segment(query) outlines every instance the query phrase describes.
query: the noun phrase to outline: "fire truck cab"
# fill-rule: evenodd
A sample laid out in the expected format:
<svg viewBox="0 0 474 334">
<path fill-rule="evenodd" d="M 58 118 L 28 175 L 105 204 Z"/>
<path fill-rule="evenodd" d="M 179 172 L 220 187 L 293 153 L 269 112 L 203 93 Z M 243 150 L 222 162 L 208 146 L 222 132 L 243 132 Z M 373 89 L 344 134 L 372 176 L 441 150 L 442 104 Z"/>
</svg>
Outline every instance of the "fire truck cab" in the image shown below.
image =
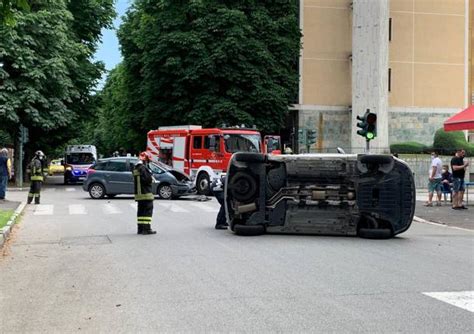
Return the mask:
<svg viewBox="0 0 474 334">
<path fill-rule="evenodd" d="M 151 153 L 153 160 L 165 163 L 180 171 L 189 175 L 194 182 L 199 194 L 209 194 L 212 181 L 221 177 L 221 174 L 226 172 L 232 153 L 241 152 L 268 153 L 268 149 L 276 154 L 281 153 L 279 136 L 270 136 L 263 141 L 260 134 L 256 129 L 236 128 L 205 128 L 193 125 L 181 126 L 161 127 L 157 130 L 150 130 L 147 135 L 147 151 Z"/>
</svg>

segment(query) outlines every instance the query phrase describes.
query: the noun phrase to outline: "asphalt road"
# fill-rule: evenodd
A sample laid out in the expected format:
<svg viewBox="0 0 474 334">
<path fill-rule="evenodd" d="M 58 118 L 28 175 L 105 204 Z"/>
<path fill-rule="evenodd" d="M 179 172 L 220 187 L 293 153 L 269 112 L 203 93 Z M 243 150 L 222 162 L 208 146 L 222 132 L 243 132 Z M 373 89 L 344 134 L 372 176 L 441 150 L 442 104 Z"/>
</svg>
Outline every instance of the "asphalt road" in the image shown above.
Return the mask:
<svg viewBox="0 0 474 334">
<path fill-rule="evenodd" d="M 130 196 L 111 200 L 93 200 L 78 186 L 57 186 L 45 188 L 41 206 L 29 205 L 0 262 L 0 333 L 23 332 L 112 332 L 291 332 L 396 332 L 465 333 L 474 331 L 473 301 L 474 267 L 474 232 L 461 229 L 416 223 L 405 233 L 391 240 L 367 240 L 358 238 L 282 235 L 268 235 L 256 237 L 238 237 L 227 231 L 218 231 L 213 229 L 218 204 L 214 201 L 201 203 L 192 200 L 156 201 L 153 225 L 159 232 L 153 236 L 137 236 L 136 232 L 134 202 Z M 11 199 L 26 197 L 26 193 L 9 193 Z"/>
</svg>

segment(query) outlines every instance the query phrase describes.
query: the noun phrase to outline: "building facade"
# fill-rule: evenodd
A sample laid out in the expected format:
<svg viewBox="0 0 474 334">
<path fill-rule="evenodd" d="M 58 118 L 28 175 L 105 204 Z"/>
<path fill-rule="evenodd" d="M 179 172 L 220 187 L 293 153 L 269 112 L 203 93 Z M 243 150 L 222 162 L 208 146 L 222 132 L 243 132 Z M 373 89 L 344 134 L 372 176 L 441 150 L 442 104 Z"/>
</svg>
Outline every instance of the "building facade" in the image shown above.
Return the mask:
<svg viewBox="0 0 474 334">
<path fill-rule="evenodd" d="M 356 136 L 356 115 L 363 114 L 366 108 L 378 114 L 378 137 L 372 142 L 379 152 L 387 152 L 390 144 L 411 141 L 431 145 L 435 131 L 443 126 L 444 120 L 470 105 L 474 96 L 473 88 L 474 64 L 474 34 L 474 0 L 300 0 L 300 24 L 303 36 L 300 63 L 299 104 L 295 106 L 299 128 L 316 129 L 317 139 L 309 151 L 330 151 L 338 146 L 353 152 L 363 151 L 364 139 Z M 300 152 L 306 151 L 306 147 L 299 147 Z"/>
</svg>

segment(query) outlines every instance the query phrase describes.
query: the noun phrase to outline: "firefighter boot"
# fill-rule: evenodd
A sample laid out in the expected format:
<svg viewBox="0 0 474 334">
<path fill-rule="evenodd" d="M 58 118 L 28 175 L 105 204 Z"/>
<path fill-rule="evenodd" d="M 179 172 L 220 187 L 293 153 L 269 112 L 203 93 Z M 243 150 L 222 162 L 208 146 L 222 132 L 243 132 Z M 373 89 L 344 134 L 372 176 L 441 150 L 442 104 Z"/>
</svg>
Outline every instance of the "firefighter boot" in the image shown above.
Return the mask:
<svg viewBox="0 0 474 334">
<path fill-rule="evenodd" d="M 157 232 L 151 229 L 151 224 L 143 224 L 142 236 L 143 235 L 156 234 Z"/>
<path fill-rule="evenodd" d="M 40 204 L 40 196 L 36 195 L 38 196 L 35 196 L 35 204 Z"/>
<path fill-rule="evenodd" d="M 142 234 L 143 230 L 143 224 L 137 224 L 137 234 Z"/>
<path fill-rule="evenodd" d="M 33 199 L 33 196 L 32 195 L 28 195 L 27 202 L 27 204 L 31 204 Z"/>
</svg>

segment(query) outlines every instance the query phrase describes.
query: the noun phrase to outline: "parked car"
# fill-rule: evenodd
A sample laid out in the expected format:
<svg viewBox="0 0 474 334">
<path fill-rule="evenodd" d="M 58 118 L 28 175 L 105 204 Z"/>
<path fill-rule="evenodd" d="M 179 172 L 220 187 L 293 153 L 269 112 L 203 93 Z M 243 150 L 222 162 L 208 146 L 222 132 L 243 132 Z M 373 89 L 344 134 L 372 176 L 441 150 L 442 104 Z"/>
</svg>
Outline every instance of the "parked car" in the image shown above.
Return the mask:
<svg viewBox="0 0 474 334">
<path fill-rule="evenodd" d="M 416 194 L 413 173 L 405 162 L 389 155 L 322 154 L 294 155 L 266 155 L 255 153 L 236 153 L 232 158 L 227 172 L 225 188 L 226 212 L 231 230 L 240 235 L 256 235 L 266 233 L 291 233 L 358 236 L 368 238 L 389 238 L 405 231 L 410 227 L 414 215 Z"/>
<path fill-rule="evenodd" d="M 115 158 L 100 159 L 88 169 L 86 178 L 83 184 L 83 190 L 89 192 L 90 197 L 94 199 L 99 199 L 105 196 L 113 197 L 119 194 L 134 194 L 134 189 L 132 171 L 138 159 L 134 157 L 113 157 Z M 190 179 L 184 174 L 164 164 L 152 162 L 150 168 L 156 181 L 153 185 L 152 189 L 153 193 L 164 199 L 170 199 L 179 197 L 185 195 L 193 194 L 195 190 Z"/>
<path fill-rule="evenodd" d="M 61 160 L 62 159 L 52 159 L 50 163 L 48 169 L 48 174 L 51 176 L 57 174 L 63 174 L 64 172 L 64 165 L 62 165 Z"/>
</svg>

